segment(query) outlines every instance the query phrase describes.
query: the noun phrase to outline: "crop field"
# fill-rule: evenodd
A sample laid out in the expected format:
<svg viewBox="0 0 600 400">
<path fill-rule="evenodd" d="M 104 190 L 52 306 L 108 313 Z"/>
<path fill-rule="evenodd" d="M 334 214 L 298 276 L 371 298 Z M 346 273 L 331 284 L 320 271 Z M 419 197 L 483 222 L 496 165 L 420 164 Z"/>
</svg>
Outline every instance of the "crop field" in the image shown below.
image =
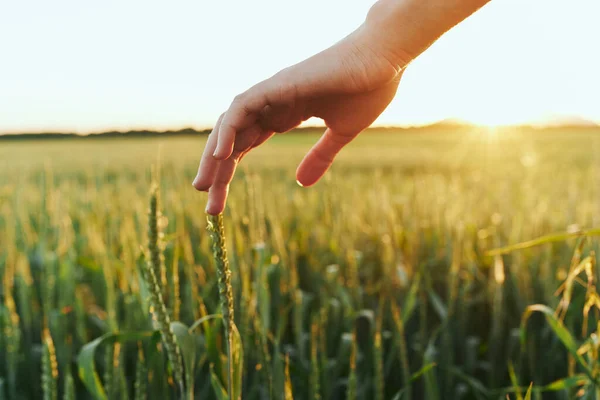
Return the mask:
<svg viewBox="0 0 600 400">
<path fill-rule="evenodd" d="M 600 302 L 596 256 L 600 223 L 600 129 L 569 128 L 540 131 L 512 128 L 458 128 L 443 126 L 402 131 L 370 130 L 341 152 L 330 172 L 315 187 L 303 188 L 295 183 L 295 168 L 318 136 L 310 132 L 279 135 L 247 156 L 236 175 L 225 214 L 208 222 L 204 210 L 206 196 L 191 187 L 205 137 L 17 140 L 0 143 L 0 399 L 369 399 L 600 399 Z"/>
</svg>

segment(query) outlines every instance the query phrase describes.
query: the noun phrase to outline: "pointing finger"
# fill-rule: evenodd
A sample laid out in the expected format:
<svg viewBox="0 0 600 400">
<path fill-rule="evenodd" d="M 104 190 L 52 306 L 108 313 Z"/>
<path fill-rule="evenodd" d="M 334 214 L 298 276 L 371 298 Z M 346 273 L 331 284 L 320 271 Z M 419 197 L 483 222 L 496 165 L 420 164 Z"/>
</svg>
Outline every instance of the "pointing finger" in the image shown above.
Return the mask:
<svg viewBox="0 0 600 400">
<path fill-rule="evenodd" d="M 193 182 L 193 186 L 200 191 L 207 191 L 212 184 L 215 173 L 218 167 L 219 161 L 212 157 L 216 147 L 219 131 L 219 127 L 221 123 L 223 116 L 222 114 L 209 136 L 200 162 L 197 174 Z"/>
</svg>

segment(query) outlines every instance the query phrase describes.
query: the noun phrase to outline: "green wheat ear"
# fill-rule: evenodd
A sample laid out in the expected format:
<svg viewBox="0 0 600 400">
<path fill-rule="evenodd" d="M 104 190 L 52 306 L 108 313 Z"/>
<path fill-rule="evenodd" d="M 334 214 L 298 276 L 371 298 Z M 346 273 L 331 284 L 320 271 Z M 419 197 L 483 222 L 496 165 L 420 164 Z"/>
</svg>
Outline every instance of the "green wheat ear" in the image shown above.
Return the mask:
<svg viewBox="0 0 600 400">
<path fill-rule="evenodd" d="M 148 250 L 150 254 L 150 258 L 146 265 L 143 275 L 150 292 L 150 300 L 155 318 L 158 322 L 162 338 L 165 344 L 168 358 L 173 368 L 174 377 L 180 389 L 180 393 L 184 393 L 183 365 L 182 362 L 181 352 L 171 327 L 171 320 L 166 308 L 163 298 L 156 271 L 160 271 L 162 262 L 162 252 L 159 246 L 159 240 L 160 234 L 158 224 L 158 187 L 154 184 L 151 190 L 149 215 L 148 230 Z"/>
<path fill-rule="evenodd" d="M 208 227 L 212 240 L 212 249 L 218 275 L 218 283 L 221 306 L 225 328 L 225 332 L 227 347 L 228 369 L 228 394 L 233 397 L 233 375 L 232 356 L 231 351 L 233 343 L 234 309 L 234 304 L 233 291 L 231 281 L 231 276 L 225 243 L 225 237 L 223 219 L 223 214 L 217 215 L 209 215 L 207 219 L 208 221 Z"/>
<path fill-rule="evenodd" d="M 58 395 L 57 391 L 58 371 L 58 366 L 54 344 L 49 329 L 45 328 L 42 335 L 43 342 L 42 367 L 42 382 L 43 396 L 44 400 L 57 400 Z"/>
</svg>

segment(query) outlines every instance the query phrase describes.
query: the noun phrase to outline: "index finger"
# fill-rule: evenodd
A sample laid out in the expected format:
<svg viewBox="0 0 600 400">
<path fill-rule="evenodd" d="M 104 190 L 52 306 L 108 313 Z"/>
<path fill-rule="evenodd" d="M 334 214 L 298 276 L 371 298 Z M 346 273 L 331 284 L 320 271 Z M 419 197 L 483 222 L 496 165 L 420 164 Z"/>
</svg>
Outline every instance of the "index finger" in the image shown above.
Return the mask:
<svg viewBox="0 0 600 400">
<path fill-rule="evenodd" d="M 223 116 L 222 114 L 218 120 L 209 136 L 203 153 L 199 165 L 197 174 L 192 184 L 198 191 L 207 191 L 212 184 L 215 173 L 218 167 L 219 161 L 212 157 L 216 147 L 219 129 Z"/>
<path fill-rule="evenodd" d="M 286 104 L 293 102 L 297 96 L 297 87 L 281 74 L 278 74 L 273 77 L 256 85 L 244 93 L 236 97 L 225 114 L 220 129 L 217 141 L 217 146 L 213 155 L 216 159 L 223 160 L 229 158 L 233 151 L 236 134 L 247 128 L 256 122 L 261 111 L 268 106 Z"/>
</svg>

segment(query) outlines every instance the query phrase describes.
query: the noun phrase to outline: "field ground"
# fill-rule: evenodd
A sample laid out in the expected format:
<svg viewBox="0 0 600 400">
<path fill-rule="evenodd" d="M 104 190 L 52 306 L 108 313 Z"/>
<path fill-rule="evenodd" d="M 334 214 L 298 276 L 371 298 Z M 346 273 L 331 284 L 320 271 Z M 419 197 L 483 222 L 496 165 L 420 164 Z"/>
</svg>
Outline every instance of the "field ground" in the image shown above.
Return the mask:
<svg viewBox="0 0 600 400">
<path fill-rule="evenodd" d="M 598 345 L 596 338 L 600 298 L 596 293 L 595 253 L 599 242 L 594 238 L 571 238 L 490 257 L 486 251 L 558 232 L 579 231 L 600 226 L 600 130 L 576 128 L 543 132 L 507 128 L 456 130 L 446 127 L 397 132 L 372 130 L 364 134 L 342 152 L 323 181 L 308 189 L 295 184 L 294 169 L 318 136 L 309 133 L 279 135 L 249 155 L 239 167 L 224 218 L 235 297 L 235 319 L 244 349 L 243 399 L 283 398 L 290 388 L 294 399 L 506 399 L 521 399 L 532 381 L 534 399 L 598 398 Z M 132 332 L 152 332 L 154 325 L 149 313 L 148 288 L 141 279 L 147 243 L 148 205 L 152 176 L 158 177 L 165 262 L 159 278 L 163 297 L 172 318 L 189 326 L 201 317 L 220 313 L 216 273 L 203 211 L 206 197 L 191 187 L 203 146 L 204 137 L 174 137 L 168 138 L 5 141 L 0 144 L 0 365 L 0 399 L 52 398 L 52 394 L 93 398 L 81 377 L 98 376 L 90 381 L 112 398 L 171 398 L 177 391 L 161 344 Z M 195 330 L 184 357 L 192 357 L 195 398 L 214 399 L 227 378 L 221 323 L 212 318 Z M 98 346 L 94 370 L 77 357 L 83 345 L 105 334 L 112 338 Z M 522 325 L 523 314 L 532 303 L 549 306 L 546 321 L 537 311 Z"/>
</svg>

